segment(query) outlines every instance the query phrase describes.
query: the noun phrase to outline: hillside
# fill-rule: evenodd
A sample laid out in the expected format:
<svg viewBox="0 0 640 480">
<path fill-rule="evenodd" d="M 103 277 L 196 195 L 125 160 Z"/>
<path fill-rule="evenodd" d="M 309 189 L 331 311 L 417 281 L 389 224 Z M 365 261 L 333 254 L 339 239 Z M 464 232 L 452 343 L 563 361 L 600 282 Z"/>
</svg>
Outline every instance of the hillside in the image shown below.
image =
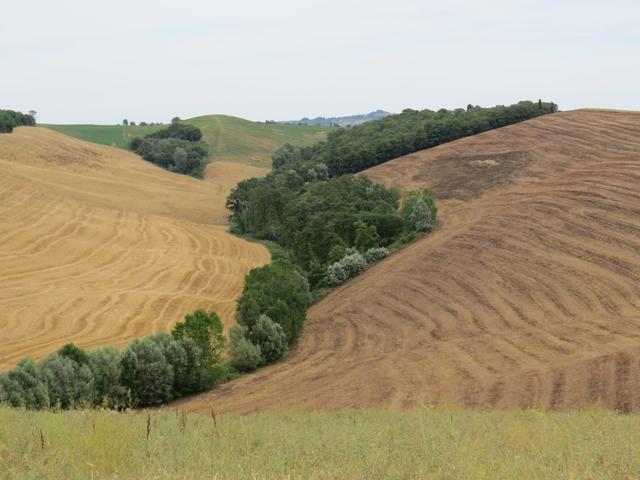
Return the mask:
<svg viewBox="0 0 640 480">
<path fill-rule="evenodd" d="M 38 358 L 70 341 L 86 348 L 107 344 L 121 346 L 140 336 L 169 328 L 186 313 L 200 307 L 218 311 L 227 324 L 232 321 L 236 298 L 242 288 L 244 275 L 248 270 L 269 261 L 269 254 L 263 247 L 243 241 L 226 233 L 224 196 L 209 184 L 189 177 L 172 174 L 121 150 L 91 144 L 45 129 L 21 126 L 11 134 L 0 135 L 0 329 L 0 370 L 12 367 L 23 355 Z"/>
<path fill-rule="evenodd" d="M 441 226 L 432 234 L 387 259 L 313 305 L 300 342 L 285 361 L 239 379 L 209 393 L 176 404 L 177 408 L 199 411 L 249 411 L 271 409 L 344 409 L 374 407 L 406 408 L 426 403 L 457 404 L 469 407 L 535 407 L 565 409 L 598 402 L 624 412 L 640 410 L 640 282 L 639 206 L 640 202 L 640 113 L 588 110 L 554 114 L 466 138 L 388 162 L 365 172 L 374 180 L 406 189 L 432 187 L 439 199 Z"/>
<path fill-rule="evenodd" d="M 286 142 L 302 146 L 311 144 L 323 139 L 330 128 L 326 127 L 255 122 L 227 115 L 207 115 L 184 120 L 184 122 L 197 126 L 202 129 L 205 141 L 209 144 L 210 160 L 215 161 L 241 163 L 263 168 L 271 168 L 271 154 Z M 48 124 L 41 126 L 84 140 L 100 144 L 126 148 L 133 137 L 140 137 L 162 128 L 161 125 L 149 126 L 95 125 L 58 125 Z"/>
<path fill-rule="evenodd" d="M 163 125 L 145 126 L 102 125 L 80 124 L 41 124 L 40 127 L 51 129 L 79 139 L 94 143 L 126 149 L 127 149 L 132 139 L 136 137 L 140 137 L 163 128 Z"/>
<path fill-rule="evenodd" d="M 185 122 L 199 127 L 203 132 L 204 139 L 210 146 L 209 156 L 211 161 L 242 163 L 263 168 L 271 168 L 271 154 L 286 142 L 302 146 L 312 144 L 325 138 L 326 134 L 330 129 L 326 127 L 254 122 L 239 118 L 225 115 L 208 115 L 185 120 Z"/>
</svg>

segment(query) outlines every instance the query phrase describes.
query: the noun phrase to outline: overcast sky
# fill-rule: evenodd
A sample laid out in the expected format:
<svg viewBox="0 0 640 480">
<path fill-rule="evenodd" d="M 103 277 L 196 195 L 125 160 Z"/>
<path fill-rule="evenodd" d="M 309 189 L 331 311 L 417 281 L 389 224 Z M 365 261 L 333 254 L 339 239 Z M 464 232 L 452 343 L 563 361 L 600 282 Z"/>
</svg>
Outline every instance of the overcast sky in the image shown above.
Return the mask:
<svg viewBox="0 0 640 480">
<path fill-rule="evenodd" d="M 430 108 L 506 104 L 522 99 L 554 100 L 563 110 L 581 107 L 604 107 L 640 110 L 640 0 L 550 1 L 451 0 L 429 1 L 271 0 L 267 1 L 131 0 L 121 1 L 49 0 L 3 1 L 0 10 L 0 108 L 38 111 L 38 121 L 48 123 L 119 123 L 124 117 L 136 121 L 167 121 L 176 114 L 182 118 L 211 113 L 224 113 L 257 120 L 346 115 L 381 109 L 398 112 L 405 108 Z"/>
</svg>

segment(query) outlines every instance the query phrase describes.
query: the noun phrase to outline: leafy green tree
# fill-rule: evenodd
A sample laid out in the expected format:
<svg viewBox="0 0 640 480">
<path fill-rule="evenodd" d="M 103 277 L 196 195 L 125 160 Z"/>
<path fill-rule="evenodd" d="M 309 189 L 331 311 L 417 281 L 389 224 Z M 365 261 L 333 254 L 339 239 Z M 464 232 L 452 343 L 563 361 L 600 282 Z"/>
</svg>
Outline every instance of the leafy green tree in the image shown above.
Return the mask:
<svg viewBox="0 0 640 480">
<path fill-rule="evenodd" d="M 194 142 L 199 142 L 202 138 L 203 135 L 201 129 L 193 125 L 174 122 L 166 128 L 150 133 L 144 137 L 148 139 L 151 138 L 162 139 L 171 138 Z"/>
<path fill-rule="evenodd" d="M 388 256 L 389 252 L 387 248 L 381 247 L 373 248 L 366 251 L 363 256 L 367 264 L 370 264 L 378 261 Z"/>
<path fill-rule="evenodd" d="M 91 370 L 94 379 L 95 401 L 96 405 L 112 408 L 118 408 L 123 407 L 126 401 L 127 390 L 121 383 L 122 369 L 120 353 L 114 348 L 110 347 L 106 347 L 97 350 L 88 352 L 88 365 Z"/>
<path fill-rule="evenodd" d="M 337 286 L 343 283 L 347 280 L 356 276 L 365 270 L 367 265 L 365 258 L 359 251 L 348 251 L 347 255 L 340 260 L 328 266 L 326 276 L 326 281 L 329 286 Z"/>
<path fill-rule="evenodd" d="M 300 333 L 306 316 L 306 310 L 310 300 L 309 286 L 307 280 L 294 265 L 284 260 L 277 260 L 271 264 L 251 270 L 246 277 L 243 293 L 239 301 L 236 316 L 238 323 L 247 327 L 251 331 L 258 321 L 260 315 L 265 314 L 281 326 L 287 338 L 289 345 L 295 341 Z"/>
<path fill-rule="evenodd" d="M 93 373 L 86 363 L 79 363 L 70 357 L 55 353 L 44 359 L 40 367 L 40 373 L 47 386 L 49 406 L 65 409 L 75 406 L 93 406 L 95 394 Z"/>
<path fill-rule="evenodd" d="M 129 125 L 129 121 L 125 118 L 126 119 L 123 119 L 122 123 L 124 126 L 128 126 Z"/>
<path fill-rule="evenodd" d="M 247 328 L 240 324 L 235 324 L 229 331 L 229 352 L 231 365 L 238 371 L 250 371 L 255 369 L 263 363 L 260 347 L 252 343 L 247 337 Z"/>
<path fill-rule="evenodd" d="M 288 349 L 286 336 L 281 325 L 273 321 L 266 315 L 262 314 L 251 331 L 249 337 L 253 344 L 258 346 L 262 355 L 263 362 L 267 364 L 275 362 L 284 356 Z"/>
<path fill-rule="evenodd" d="M 68 358 L 81 365 L 87 364 L 89 360 L 88 354 L 83 350 L 72 343 L 68 343 L 63 346 L 58 352 L 58 354 L 64 357 Z"/>
<path fill-rule="evenodd" d="M 417 232 L 430 231 L 436 223 L 437 209 L 432 194 L 430 190 L 426 190 L 421 192 L 413 191 L 408 194 L 403 204 L 402 210 L 402 214 L 406 227 L 407 231 L 419 231 Z"/>
<path fill-rule="evenodd" d="M 272 156 L 272 166 L 274 170 L 281 169 L 301 160 L 301 149 L 297 146 L 286 143 L 276 151 Z"/>
<path fill-rule="evenodd" d="M 177 339 L 183 340 L 190 339 L 200 351 L 201 356 L 200 361 L 201 367 L 204 371 L 208 386 L 213 385 L 222 379 L 224 374 L 222 357 L 225 347 L 226 340 L 223 334 L 223 325 L 218 315 L 214 312 L 208 313 L 201 309 L 185 316 L 185 320 L 176 324 L 173 330 L 173 336 Z"/>
<path fill-rule="evenodd" d="M 23 114 L 23 113 L 11 110 L 0 110 L 0 133 L 11 133 L 15 127 L 22 126 L 34 126 L 36 123 L 34 115 L 28 114 Z"/>
<path fill-rule="evenodd" d="M 412 226 L 416 231 L 421 232 L 426 231 L 431 225 L 431 211 L 427 207 L 426 202 L 421 198 L 417 198 L 409 215 L 409 218 Z"/>
<path fill-rule="evenodd" d="M 49 403 L 47 387 L 38 368 L 31 359 L 26 358 L 20 361 L 14 369 L 8 372 L 0 378 L 2 382 L 6 397 L 6 402 L 15 407 L 19 407 L 31 409 L 43 409 L 48 407 Z"/>
<path fill-rule="evenodd" d="M 359 251 L 364 252 L 369 249 L 377 247 L 380 237 L 377 232 L 375 225 L 368 225 L 360 219 L 355 224 L 355 246 Z"/>
<path fill-rule="evenodd" d="M 163 404 L 173 399 L 174 370 L 166 358 L 162 346 L 151 337 L 147 337 L 141 340 L 137 339 L 132 342 L 126 350 L 121 360 L 122 370 L 122 382 L 124 387 L 128 388 L 135 406 L 142 407 Z"/>
</svg>

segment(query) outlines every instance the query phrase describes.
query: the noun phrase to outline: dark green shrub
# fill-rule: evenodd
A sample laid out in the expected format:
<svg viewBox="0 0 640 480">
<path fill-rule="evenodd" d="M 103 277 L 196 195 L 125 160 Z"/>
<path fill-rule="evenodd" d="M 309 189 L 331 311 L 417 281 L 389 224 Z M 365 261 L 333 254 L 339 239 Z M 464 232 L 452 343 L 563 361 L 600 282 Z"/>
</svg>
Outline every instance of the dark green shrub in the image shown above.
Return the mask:
<svg viewBox="0 0 640 480">
<path fill-rule="evenodd" d="M 284 356 L 288 349 L 287 338 L 280 324 L 276 323 L 267 316 L 263 314 L 258 319 L 251 331 L 249 337 L 253 344 L 257 346 L 262 356 L 263 363 L 267 364 L 275 362 Z"/>
<path fill-rule="evenodd" d="M 70 359 L 79 364 L 83 365 L 88 363 L 89 359 L 88 354 L 83 350 L 78 347 L 72 343 L 68 343 L 61 348 L 57 353 L 62 356 Z"/>
<path fill-rule="evenodd" d="M 295 266 L 284 260 L 279 260 L 269 265 L 251 270 L 246 277 L 243 293 L 239 301 L 236 316 L 238 323 L 245 326 L 251 331 L 261 314 L 265 314 L 281 326 L 287 338 L 288 344 L 292 343 L 297 339 L 306 316 L 306 310 L 310 300 L 309 286 L 306 279 Z"/>
<path fill-rule="evenodd" d="M 65 409 L 75 406 L 82 406 L 89 407 L 93 406 L 95 397 L 94 376 L 88 365 L 79 363 L 72 359 L 59 353 L 55 353 L 45 358 L 39 368 L 41 376 L 47 386 L 49 406 Z"/>
<path fill-rule="evenodd" d="M 259 346 L 252 343 L 246 336 L 247 332 L 247 327 L 236 323 L 229 331 L 229 348 L 230 362 L 232 367 L 241 372 L 254 370 L 259 366 L 264 363 Z"/>
<path fill-rule="evenodd" d="M 186 383 L 195 382 L 191 385 L 201 385 L 197 388 L 204 388 L 212 386 L 219 382 L 224 376 L 222 356 L 225 348 L 226 340 L 223 334 L 223 325 L 218 315 L 214 312 L 208 313 L 201 309 L 185 316 L 185 321 L 176 323 L 172 333 L 175 338 L 184 341 L 191 340 L 198 350 L 191 348 L 189 355 L 190 361 L 189 368 L 194 370 L 198 366 L 199 373 L 192 372 L 195 377 Z"/>
<path fill-rule="evenodd" d="M 114 348 L 110 347 L 106 347 L 93 351 L 87 352 L 88 358 L 88 365 L 93 374 L 95 395 L 95 405 L 117 409 L 125 406 L 126 400 L 127 390 L 121 383 L 122 369 L 120 353 Z"/>
<path fill-rule="evenodd" d="M 49 406 L 47 387 L 38 368 L 31 359 L 26 358 L 20 361 L 14 369 L 1 376 L 0 381 L 2 381 L 7 403 L 14 407 L 19 407 L 31 409 L 43 409 Z"/>
<path fill-rule="evenodd" d="M 124 387 L 129 389 L 134 406 L 139 407 L 158 405 L 170 401 L 173 397 L 174 372 L 172 367 L 166 359 L 162 345 L 149 336 L 141 340 L 136 339 L 129 345 L 122 358 L 122 383 Z"/>
</svg>

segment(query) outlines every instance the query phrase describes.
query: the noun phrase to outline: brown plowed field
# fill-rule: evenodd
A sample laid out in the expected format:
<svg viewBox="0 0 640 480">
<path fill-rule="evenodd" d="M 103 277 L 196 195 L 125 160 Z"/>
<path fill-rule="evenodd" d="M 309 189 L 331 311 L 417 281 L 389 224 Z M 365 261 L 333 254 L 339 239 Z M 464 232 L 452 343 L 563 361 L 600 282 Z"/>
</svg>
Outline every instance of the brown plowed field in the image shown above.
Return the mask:
<svg viewBox="0 0 640 480">
<path fill-rule="evenodd" d="M 103 345 L 123 346 L 134 338 L 170 328 L 187 313 L 197 308 L 213 309 L 219 312 L 228 325 L 232 321 L 236 298 L 241 291 L 245 272 L 269 261 L 269 253 L 261 246 L 243 241 L 225 232 L 224 189 L 215 188 L 209 183 L 166 172 L 132 154 L 113 148 L 93 145 L 43 128 L 17 128 L 11 135 L 0 135 L 0 370 L 12 367 L 22 356 L 39 358 L 70 341 L 87 348 Z"/>
<path fill-rule="evenodd" d="M 562 409 L 598 402 L 623 411 L 640 411 L 640 113 L 584 110 L 555 114 L 461 140 L 386 163 L 367 172 L 373 180 L 410 189 L 432 186 L 439 199 L 441 223 L 435 232 L 380 263 L 313 306 L 299 344 L 285 361 L 237 380 L 210 393 L 179 403 L 176 407 L 192 410 L 331 409 L 375 407 L 404 408 L 428 403 L 464 405 L 470 407 L 536 407 Z"/>
</svg>

